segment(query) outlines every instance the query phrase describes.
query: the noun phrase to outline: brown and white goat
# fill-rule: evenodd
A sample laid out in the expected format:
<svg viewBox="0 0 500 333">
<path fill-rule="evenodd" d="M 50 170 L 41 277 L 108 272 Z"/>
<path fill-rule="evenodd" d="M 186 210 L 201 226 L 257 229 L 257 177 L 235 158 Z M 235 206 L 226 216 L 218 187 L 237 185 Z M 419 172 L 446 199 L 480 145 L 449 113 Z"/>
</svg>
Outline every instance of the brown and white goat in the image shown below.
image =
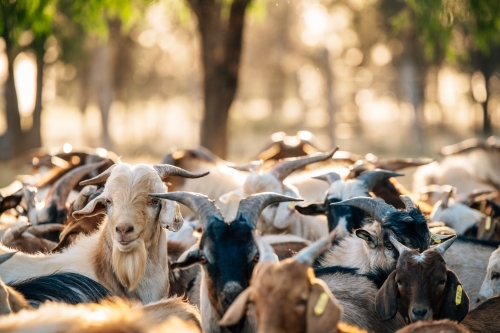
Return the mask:
<svg viewBox="0 0 500 333">
<path fill-rule="evenodd" d="M 390 240 L 399 252 L 400 256 L 397 262 L 396 270 L 391 273 L 377 294 L 376 301 L 377 311 L 383 320 L 393 318 L 398 311 L 409 322 L 431 319 L 451 319 L 459 322 L 463 320 L 469 311 L 469 299 L 458 278 L 453 272 L 447 269 L 443 257 L 444 253 L 456 239 L 456 236 L 436 246 L 421 253 L 417 250 L 412 250 L 399 242 L 391 235 Z"/>
<path fill-rule="evenodd" d="M 107 219 L 96 232 L 88 236 L 80 236 L 74 244 L 62 252 L 45 255 L 32 255 L 18 253 L 6 263 L 0 266 L 0 275 L 5 282 L 9 282 L 52 273 L 57 271 L 78 273 L 95 280 L 107 287 L 114 295 L 138 299 L 144 303 L 156 301 L 168 295 L 169 286 L 168 279 L 166 232 L 163 228 L 178 230 L 182 225 L 182 219 L 176 203 L 148 197 L 149 193 L 162 192 L 166 189 L 162 181 L 169 176 L 176 176 L 196 178 L 205 175 L 190 173 L 182 169 L 167 165 L 154 165 L 140 164 L 133 166 L 123 163 L 111 167 L 96 177 L 81 183 L 84 185 L 105 183 L 104 192 L 89 202 L 83 209 L 72 213 L 77 218 L 106 214 Z M 0 245 L 0 254 L 13 251 Z"/>
<path fill-rule="evenodd" d="M 316 257 L 327 249 L 335 237 L 334 231 L 301 251 L 292 258 L 279 262 L 270 246 L 254 233 L 254 239 L 258 246 L 260 255 L 259 262 L 254 269 L 250 286 L 241 293 L 226 312 L 219 324 L 226 326 L 233 325 L 241 320 L 250 304 L 258 324 L 258 333 L 305 333 L 366 332 L 345 324 L 341 324 L 342 308 L 324 282 L 314 276 L 311 266 Z"/>
</svg>

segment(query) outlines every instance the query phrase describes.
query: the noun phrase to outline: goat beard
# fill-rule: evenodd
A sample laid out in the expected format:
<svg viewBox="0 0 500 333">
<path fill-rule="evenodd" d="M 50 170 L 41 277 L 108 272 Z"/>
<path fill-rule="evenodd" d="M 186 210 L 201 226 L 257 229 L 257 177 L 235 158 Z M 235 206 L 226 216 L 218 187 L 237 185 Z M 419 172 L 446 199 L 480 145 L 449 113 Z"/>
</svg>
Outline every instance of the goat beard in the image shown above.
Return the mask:
<svg viewBox="0 0 500 333">
<path fill-rule="evenodd" d="M 127 287 L 129 291 L 133 291 L 137 287 L 145 272 L 147 260 L 147 253 L 144 241 L 141 238 L 133 250 L 128 252 L 122 252 L 113 245 L 112 252 L 112 262 L 115 273 L 122 284 Z"/>
</svg>

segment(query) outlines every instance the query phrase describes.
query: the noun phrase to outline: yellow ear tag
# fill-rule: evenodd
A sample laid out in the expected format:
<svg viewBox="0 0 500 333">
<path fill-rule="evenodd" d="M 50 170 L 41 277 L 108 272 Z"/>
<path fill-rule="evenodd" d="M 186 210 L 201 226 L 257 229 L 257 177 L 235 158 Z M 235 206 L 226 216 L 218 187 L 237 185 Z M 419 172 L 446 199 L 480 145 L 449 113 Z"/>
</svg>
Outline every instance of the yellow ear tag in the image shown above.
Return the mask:
<svg viewBox="0 0 500 333">
<path fill-rule="evenodd" d="M 288 205 L 288 209 L 293 211 L 295 208 L 295 203 L 293 202 L 289 202 Z"/>
<path fill-rule="evenodd" d="M 314 308 L 314 314 L 317 316 L 319 316 L 323 314 L 325 310 L 328 303 L 329 297 L 324 291 L 323 293 L 321 293 L 316 304 Z"/>
<path fill-rule="evenodd" d="M 462 290 L 463 290 L 461 285 L 458 285 L 457 288 L 455 300 L 455 302 L 457 306 L 461 304 L 462 296 Z"/>
<path fill-rule="evenodd" d="M 488 216 L 486 219 L 485 226 L 485 230 L 488 231 L 491 229 L 491 216 Z"/>
<path fill-rule="evenodd" d="M 431 238 L 434 244 L 438 244 L 441 243 L 441 239 L 438 238 L 435 234 L 431 233 L 430 234 Z"/>
</svg>

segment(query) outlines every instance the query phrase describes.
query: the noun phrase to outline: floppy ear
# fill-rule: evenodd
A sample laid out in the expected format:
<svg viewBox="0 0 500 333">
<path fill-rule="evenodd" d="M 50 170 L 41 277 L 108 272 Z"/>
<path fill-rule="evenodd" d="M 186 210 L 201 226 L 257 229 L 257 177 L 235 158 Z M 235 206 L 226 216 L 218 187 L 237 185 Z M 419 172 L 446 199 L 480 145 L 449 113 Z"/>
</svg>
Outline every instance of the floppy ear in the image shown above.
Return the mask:
<svg viewBox="0 0 500 333">
<path fill-rule="evenodd" d="M 295 206 L 295 210 L 299 212 L 300 214 L 305 215 L 313 215 L 313 216 L 326 214 L 326 211 L 323 203 L 313 203 L 311 204 L 303 207 L 299 206 Z"/>
<path fill-rule="evenodd" d="M 73 217 L 78 220 L 86 216 L 94 216 L 100 214 L 105 214 L 106 212 L 105 200 L 106 200 L 103 194 L 100 195 L 89 202 L 87 204 L 83 209 L 73 212 Z"/>
<path fill-rule="evenodd" d="M 229 326 L 237 324 L 246 313 L 247 306 L 251 293 L 251 286 L 239 294 L 224 314 L 223 318 L 219 321 L 219 325 L 224 326 Z"/>
<path fill-rule="evenodd" d="M 6 197 L 0 202 L 0 213 L 2 213 L 9 209 L 14 208 L 18 205 L 19 205 L 22 199 L 22 196 L 20 195 L 10 195 Z"/>
<path fill-rule="evenodd" d="M 397 284 L 395 278 L 396 273 L 394 270 L 388 277 L 380 289 L 377 293 L 375 301 L 376 303 L 376 310 L 382 320 L 387 320 L 392 318 L 396 315 L 398 306 L 398 289 Z"/>
<path fill-rule="evenodd" d="M 196 243 L 191 249 L 185 252 L 179 257 L 178 261 L 173 263 L 170 268 L 173 270 L 178 269 L 185 269 L 197 264 L 202 264 L 206 262 L 207 261 L 202 251 L 195 249 L 197 250 L 190 250 L 194 247 L 198 247 Z"/>
<path fill-rule="evenodd" d="M 469 298 L 462 286 L 457 276 L 452 271 L 448 270 L 447 273 L 447 280 L 444 293 L 443 302 L 441 308 L 440 317 L 435 319 L 448 319 L 460 322 L 465 318 L 468 313 L 469 309 Z"/>
<path fill-rule="evenodd" d="M 158 218 L 159 222 L 163 228 L 166 228 L 170 230 L 175 232 L 181 229 L 184 221 L 181 213 L 179 204 L 174 201 L 162 199 L 160 202 L 160 210 Z"/>
<path fill-rule="evenodd" d="M 340 321 L 342 313 L 342 307 L 335 298 L 326 284 L 322 280 L 315 278 L 311 287 L 309 297 L 307 302 L 306 319 L 306 326 L 307 328 L 306 333 L 331 333 Z"/>
<path fill-rule="evenodd" d="M 366 242 L 369 246 L 369 247 L 373 249 L 377 247 L 378 243 L 378 241 L 376 237 L 367 231 L 363 229 L 356 229 L 355 232 L 356 236 L 366 241 Z"/>
</svg>

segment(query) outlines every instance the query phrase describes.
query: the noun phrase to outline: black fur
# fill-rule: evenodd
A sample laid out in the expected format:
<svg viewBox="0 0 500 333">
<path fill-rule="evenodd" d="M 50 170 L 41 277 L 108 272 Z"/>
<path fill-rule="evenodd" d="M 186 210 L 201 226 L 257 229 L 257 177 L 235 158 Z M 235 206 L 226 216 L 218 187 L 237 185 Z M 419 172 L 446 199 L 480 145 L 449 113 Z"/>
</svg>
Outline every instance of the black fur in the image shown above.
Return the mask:
<svg viewBox="0 0 500 333">
<path fill-rule="evenodd" d="M 393 270 L 386 270 L 381 268 L 377 268 L 372 272 L 364 274 L 358 274 L 358 270 L 357 268 L 338 266 L 330 266 L 326 267 L 315 268 L 314 271 L 315 275 L 319 278 L 324 275 L 339 273 L 345 274 L 356 275 L 360 275 L 366 277 L 376 285 L 379 290 Z"/>
<path fill-rule="evenodd" d="M 425 217 L 421 211 L 417 208 L 409 211 L 410 212 L 402 211 L 397 211 L 390 214 L 382 224 L 382 228 L 384 232 L 384 242 L 388 232 L 392 233 L 402 244 L 413 249 L 418 249 L 422 252 L 429 248 L 430 244 L 431 244 L 430 233 Z"/>
<path fill-rule="evenodd" d="M 55 273 L 50 275 L 35 277 L 30 279 L 19 281 L 15 281 L 8 284 L 22 294 L 33 307 L 38 308 L 40 304 L 46 301 L 57 301 L 72 304 L 98 302 L 105 298 L 112 296 L 111 292 L 97 282 L 80 274 L 65 272 L 63 273 Z"/>
</svg>

